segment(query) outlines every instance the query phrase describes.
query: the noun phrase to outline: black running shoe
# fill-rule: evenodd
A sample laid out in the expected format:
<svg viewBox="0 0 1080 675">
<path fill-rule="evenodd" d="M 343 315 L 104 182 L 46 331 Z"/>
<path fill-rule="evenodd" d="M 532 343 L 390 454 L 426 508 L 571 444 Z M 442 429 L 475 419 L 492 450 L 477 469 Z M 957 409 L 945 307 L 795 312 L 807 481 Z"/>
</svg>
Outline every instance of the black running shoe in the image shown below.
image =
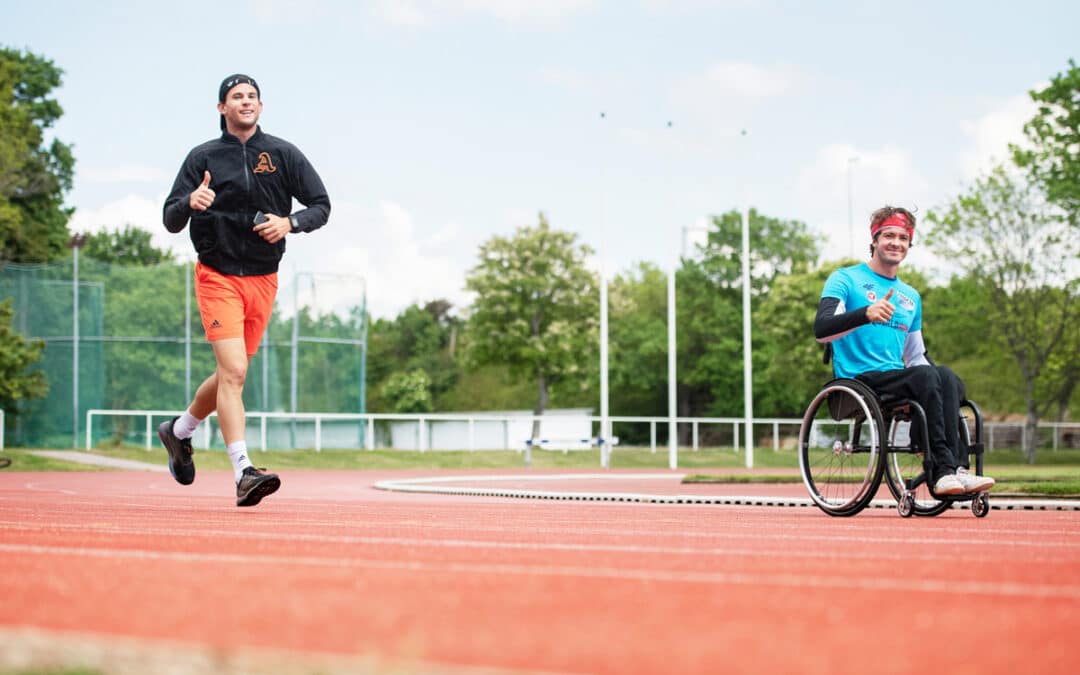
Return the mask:
<svg viewBox="0 0 1080 675">
<path fill-rule="evenodd" d="M 241 478 L 237 485 L 237 507 L 256 506 L 263 498 L 277 491 L 282 483 L 276 474 L 264 472 L 254 467 L 248 467 L 243 470 Z"/>
<path fill-rule="evenodd" d="M 158 436 L 169 454 L 169 468 L 170 472 L 177 482 L 183 485 L 189 485 L 195 480 L 195 467 L 192 456 L 192 448 L 190 439 L 179 439 L 173 432 L 173 425 L 178 416 L 170 420 L 162 423 L 158 428 Z"/>
</svg>

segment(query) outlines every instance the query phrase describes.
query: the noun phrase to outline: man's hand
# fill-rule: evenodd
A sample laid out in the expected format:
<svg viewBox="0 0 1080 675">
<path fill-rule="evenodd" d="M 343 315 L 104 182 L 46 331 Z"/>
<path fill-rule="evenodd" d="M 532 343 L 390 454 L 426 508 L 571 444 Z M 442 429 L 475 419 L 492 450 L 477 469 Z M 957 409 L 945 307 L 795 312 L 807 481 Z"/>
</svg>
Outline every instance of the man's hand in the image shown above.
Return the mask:
<svg viewBox="0 0 1080 675">
<path fill-rule="evenodd" d="M 890 289 L 886 296 L 866 308 L 867 317 L 871 323 L 887 323 L 891 318 L 896 307 L 889 301 L 893 294 L 894 289 Z"/>
<path fill-rule="evenodd" d="M 291 230 L 291 222 L 289 218 L 270 214 L 265 214 L 266 220 L 259 224 L 255 225 L 253 229 L 268 243 L 273 244 L 284 238 Z"/>
<path fill-rule="evenodd" d="M 209 186 L 211 178 L 210 172 L 208 170 L 204 172 L 204 177 L 203 182 L 189 195 L 189 204 L 192 210 L 200 211 L 204 211 L 208 209 L 214 201 L 216 194 Z"/>
</svg>

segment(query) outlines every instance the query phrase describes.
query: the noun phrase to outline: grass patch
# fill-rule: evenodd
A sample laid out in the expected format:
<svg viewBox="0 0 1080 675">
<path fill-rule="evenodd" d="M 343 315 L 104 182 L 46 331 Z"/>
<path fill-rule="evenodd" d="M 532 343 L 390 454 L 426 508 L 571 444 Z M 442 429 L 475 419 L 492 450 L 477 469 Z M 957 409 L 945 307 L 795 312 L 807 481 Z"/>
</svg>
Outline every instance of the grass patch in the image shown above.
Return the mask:
<svg viewBox="0 0 1080 675">
<path fill-rule="evenodd" d="M 355 470 L 525 469 L 525 453 L 511 450 L 441 451 L 326 449 L 319 452 L 308 450 L 251 450 L 250 455 L 254 464 L 272 469 Z M 728 448 L 679 449 L 678 464 L 679 471 L 731 471 L 731 482 L 783 482 L 782 478 L 763 476 L 770 470 L 785 470 L 798 482 L 798 454 L 792 450 L 754 449 L 754 474 L 744 478 L 746 455 Z M 1068 477 L 1080 482 L 1080 451 L 1046 451 L 1040 454 L 1036 465 L 1026 464 L 1020 450 L 986 453 L 986 472 L 1001 482 L 1055 482 Z M 533 469 L 601 469 L 599 449 L 569 452 L 538 450 L 531 452 Z M 610 466 L 614 468 L 667 470 L 669 465 L 668 451 L 661 448 L 616 447 L 611 453 Z M 9 448 L 0 454 L 13 460 L 7 471 L 86 471 L 100 468 L 35 456 L 29 449 Z M 164 449 L 156 445 L 151 450 L 133 446 L 113 446 L 96 448 L 90 453 L 102 456 L 165 465 L 167 461 Z M 229 470 L 231 466 L 224 450 L 197 450 L 194 454 L 198 468 L 205 470 Z"/>
</svg>

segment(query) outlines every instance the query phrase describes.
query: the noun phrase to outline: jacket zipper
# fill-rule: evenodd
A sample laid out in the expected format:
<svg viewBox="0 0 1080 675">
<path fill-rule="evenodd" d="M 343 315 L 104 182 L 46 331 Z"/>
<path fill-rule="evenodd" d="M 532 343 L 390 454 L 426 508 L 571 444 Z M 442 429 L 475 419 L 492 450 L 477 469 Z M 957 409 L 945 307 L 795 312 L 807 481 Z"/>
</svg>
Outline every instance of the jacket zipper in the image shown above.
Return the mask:
<svg viewBox="0 0 1080 675">
<path fill-rule="evenodd" d="M 241 143 L 242 159 L 242 165 L 241 169 L 244 177 L 245 189 L 248 200 L 249 204 L 251 192 L 250 187 L 250 179 L 247 168 L 246 143 Z M 246 260 L 246 237 L 241 237 L 241 250 L 240 267 L 242 277 L 245 273 L 244 266 L 244 260 Z M 244 217 L 246 220 L 246 213 Z"/>
</svg>

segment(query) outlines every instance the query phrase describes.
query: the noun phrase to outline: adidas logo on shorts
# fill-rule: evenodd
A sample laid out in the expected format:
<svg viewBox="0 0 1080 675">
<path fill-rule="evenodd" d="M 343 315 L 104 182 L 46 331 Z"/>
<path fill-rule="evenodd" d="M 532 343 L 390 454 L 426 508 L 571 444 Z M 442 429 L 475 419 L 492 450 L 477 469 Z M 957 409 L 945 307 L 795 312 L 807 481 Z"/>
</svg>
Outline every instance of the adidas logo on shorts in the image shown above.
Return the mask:
<svg viewBox="0 0 1080 675">
<path fill-rule="evenodd" d="M 214 319 L 210 325 L 210 328 L 221 328 L 221 325 L 218 320 Z"/>
</svg>

